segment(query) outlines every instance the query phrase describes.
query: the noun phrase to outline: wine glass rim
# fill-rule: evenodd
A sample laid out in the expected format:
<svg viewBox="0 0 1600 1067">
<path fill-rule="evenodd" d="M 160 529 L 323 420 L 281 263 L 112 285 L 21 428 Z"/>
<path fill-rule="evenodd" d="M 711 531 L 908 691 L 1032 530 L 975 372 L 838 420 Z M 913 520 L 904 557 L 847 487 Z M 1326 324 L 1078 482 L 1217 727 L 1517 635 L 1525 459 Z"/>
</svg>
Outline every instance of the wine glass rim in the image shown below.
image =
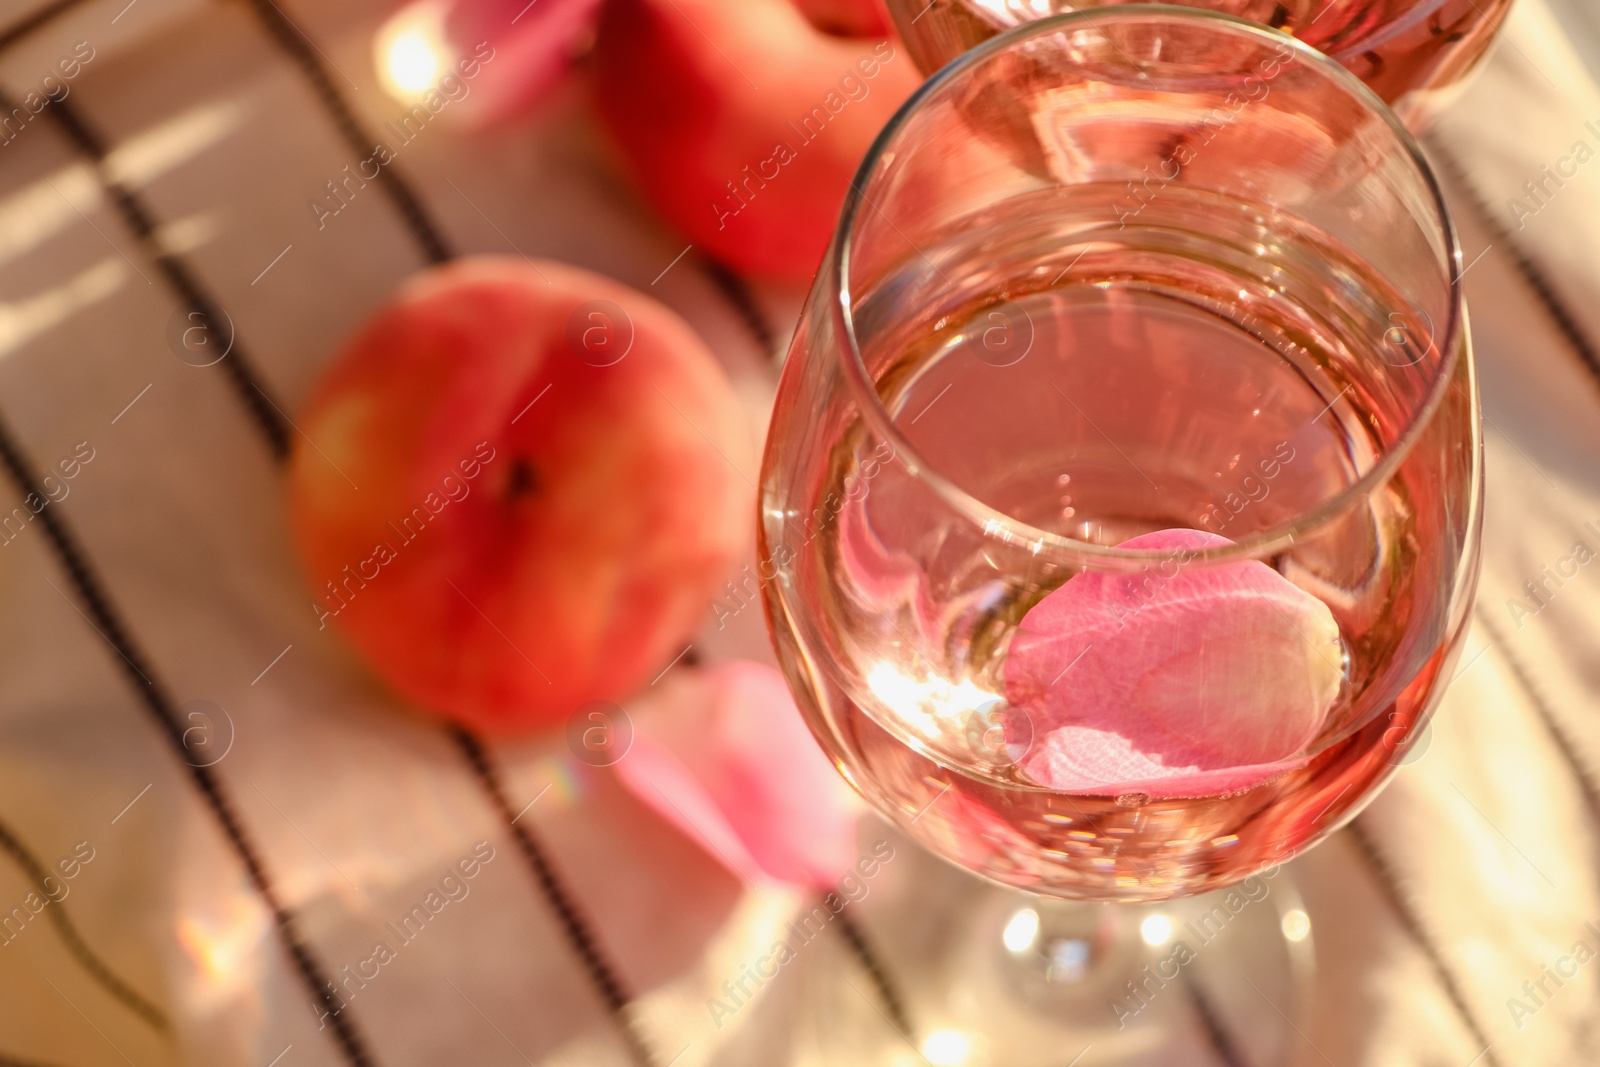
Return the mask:
<svg viewBox="0 0 1600 1067">
<path fill-rule="evenodd" d="M 1450 274 L 1448 320 L 1440 345 L 1441 360 L 1425 400 L 1415 409 L 1402 432 L 1368 471 L 1333 495 L 1287 521 L 1224 545 L 1200 550 L 1189 557 L 1192 563 L 1213 563 L 1271 554 L 1341 514 L 1350 505 L 1389 480 L 1436 415 L 1462 358 L 1461 330 L 1463 321 L 1462 256 L 1454 223 L 1437 178 L 1416 140 L 1387 105 L 1362 81 L 1332 58 L 1288 34 L 1231 14 L 1171 4 L 1139 3 L 1066 12 L 1024 22 L 972 48 L 937 71 L 906 99 L 871 144 L 848 189 L 827 263 L 838 283 L 833 318 L 845 341 L 842 373 L 872 429 L 891 444 L 908 471 L 985 532 L 1011 544 L 1103 562 L 1156 563 L 1173 555 L 1168 549 L 1129 549 L 1087 541 L 1044 530 L 986 504 L 950 480 L 927 461 L 896 426 L 869 373 L 855 331 L 850 274 L 852 231 L 863 202 L 874 207 L 864 193 L 871 174 L 902 128 L 933 94 L 991 56 L 1022 42 L 1078 23 L 1127 22 L 1160 19 L 1213 23 L 1232 32 L 1291 48 L 1298 58 L 1318 68 L 1385 122 L 1421 177 L 1432 201 L 1445 246 L 1444 263 Z"/>
</svg>

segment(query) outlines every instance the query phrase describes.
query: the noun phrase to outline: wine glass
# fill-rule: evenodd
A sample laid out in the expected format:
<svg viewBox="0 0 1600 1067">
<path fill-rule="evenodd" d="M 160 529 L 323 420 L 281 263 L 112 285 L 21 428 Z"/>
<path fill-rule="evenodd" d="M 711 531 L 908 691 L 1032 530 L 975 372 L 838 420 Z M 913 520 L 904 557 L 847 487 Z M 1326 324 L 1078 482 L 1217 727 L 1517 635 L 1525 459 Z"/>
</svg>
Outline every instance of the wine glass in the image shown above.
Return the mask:
<svg viewBox="0 0 1600 1067">
<path fill-rule="evenodd" d="M 1509 11 L 1512 0 L 1172 0 L 1178 4 L 1224 12 L 1287 31 L 1334 58 L 1358 75 L 1415 128 L 1443 104 L 1446 89 L 1458 84 L 1485 53 Z M 887 0 L 889 11 L 916 64 L 928 74 L 966 50 L 1015 25 L 1051 14 L 1125 3 L 1130 0 Z"/>
<path fill-rule="evenodd" d="M 1079 902 L 1160 902 L 1258 879 L 1337 829 L 1371 799 L 1428 721 L 1459 651 L 1477 572 L 1482 477 L 1476 398 L 1454 232 L 1437 184 L 1409 133 L 1368 89 L 1334 61 L 1282 33 L 1226 14 L 1170 7 L 1126 6 L 1034 20 L 980 45 L 935 75 L 892 119 L 861 166 L 793 338 L 766 440 L 758 525 L 765 603 L 778 658 L 814 734 L 847 779 L 904 834 L 941 858 L 1013 891 L 1001 943 L 1023 910 L 1063 923 Z M 954 931 L 983 909 L 965 906 L 919 926 Z M 994 1062 L 1035 1062 L 1011 1048 Z"/>
</svg>

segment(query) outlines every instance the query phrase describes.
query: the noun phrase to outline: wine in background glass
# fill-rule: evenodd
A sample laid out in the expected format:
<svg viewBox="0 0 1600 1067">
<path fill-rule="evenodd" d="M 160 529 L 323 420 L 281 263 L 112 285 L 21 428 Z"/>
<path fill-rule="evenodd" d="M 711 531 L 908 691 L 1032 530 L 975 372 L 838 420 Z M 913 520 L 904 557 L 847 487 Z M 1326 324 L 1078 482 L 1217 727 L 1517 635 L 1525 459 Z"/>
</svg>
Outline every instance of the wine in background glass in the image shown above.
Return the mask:
<svg viewBox="0 0 1600 1067">
<path fill-rule="evenodd" d="M 1508 13 L 1513 0 L 1171 0 L 1177 4 L 1223 12 L 1284 30 L 1338 60 L 1361 78 L 1415 127 L 1438 109 L 1443 91 L 1460 82 L 1483 56 Z M 886 0 L 894 22 L 919 68 L 929 74 L 966 50 L 1013 26 L 1053 14 L 1126 3 L 1132 0 Z"/>
<path fill-rule="evenodd" d="M 1371 798 L 1432 712 L 1459 647 L 1476 575 L 1481 476 L 1475 398 L 1454 236 L 1439 190 L 1409 134 L 1342 68 L 1310 48 L 1246 21 L 1206 12 L 1130 6 L 1034 21 L 981 46 L 938 74 L 898 113 L 863 163 L 792 343 L 766 444 L 759 527 L 767 609 L 778 655 L 815 735 L 849 780 L 903 832 L 943 858 L 1003 885 L 1076 901 L 1155 901 L 1224 888 L 1279 864 L 1331 833 Z M 1009 1046 L 1000 1063 L 1034 1062 Z"/>
</svg>

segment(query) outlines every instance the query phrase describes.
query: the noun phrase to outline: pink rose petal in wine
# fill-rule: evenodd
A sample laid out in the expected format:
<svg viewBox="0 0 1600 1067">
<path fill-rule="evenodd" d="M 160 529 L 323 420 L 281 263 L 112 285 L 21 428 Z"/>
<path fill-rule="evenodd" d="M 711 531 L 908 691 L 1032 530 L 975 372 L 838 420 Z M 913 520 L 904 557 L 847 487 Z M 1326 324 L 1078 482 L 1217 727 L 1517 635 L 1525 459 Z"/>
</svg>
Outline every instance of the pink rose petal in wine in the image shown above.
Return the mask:
<svg viewBox="0 0 1600 1067">
<path fill-rule="evenodd" d="M 883 489 L 893 493 L 893 484 L 885 482 L 876 498 L 869 493 L 858 499 L 846 499 L 837 516 L 839 561 L 846 579 L 838 584 L 840 593 L 853 599 L 865 609 L 887 612 L 917 601 L 922 571 L 915 560 L 905 550 L 907 531 L 891 529 L 895 548 L 887 547 L 877 528 L 886 517 L 891 521 L 903 514 L 916 515 L 916 508 L 885 507 L 882 503 Z"/>
<path fill-rule="evenodd" d="M 1030 715 L 1035 741 L 1020 765 L 1034 780 L 1063 791 L 1101 795 L 1144 793 L 1154 797 L 1200 797 L 1240 792 L 1304 764 L 1303 748 L 1318 734 L 1343 682 L 1343 651 L 1336 622 L 1326 605 L 1259 561 L 1200 566 L 1187 562 L 1197 551 L 1232 542 L 1196 530 L 1165 530 L 1133 538 L 1119 547 L 1171 551 L 1167 560 L 1139 575 L 1079 572 L 1028 612 L 1012 642 L 1004 671 L 1007 700 Z"/>
<path fill-rule="evenodd" d="M 831 887 L 855 862 L 857 854 L 855 827 L 862 806 L 811 736 L 780 673 L 768 666 L 738 661 L 692 672 L 676 680 L 656 709 L 636 717 L 633 746 L 615 768 L 630 791 L 748 882 L 769 879 L 817 888 Z"/>
<path fill-rule="evenodd" d="M 934 598 L 923 565 L 911 554 L 918 541 L 930 535 L 926 525 L 917 521 L 922 512 L 918 502 L 906 499 L 908 487 L 904 480 L 880 471 L 879 481 L 868 484 L 869 491 L 859 499 L 845 500 L 837 515 L 837 558 L 827 563 L 833 575 L 832 584 L 837 595 L 853 603 L 861 611 L 887 619 L 898 618 L 899 636 L 919 644 L 936 642 L 944 628 L 944 606 Z M 802 544 L 801 552 L 814 550 L 814 546 Z"/>
</svg>

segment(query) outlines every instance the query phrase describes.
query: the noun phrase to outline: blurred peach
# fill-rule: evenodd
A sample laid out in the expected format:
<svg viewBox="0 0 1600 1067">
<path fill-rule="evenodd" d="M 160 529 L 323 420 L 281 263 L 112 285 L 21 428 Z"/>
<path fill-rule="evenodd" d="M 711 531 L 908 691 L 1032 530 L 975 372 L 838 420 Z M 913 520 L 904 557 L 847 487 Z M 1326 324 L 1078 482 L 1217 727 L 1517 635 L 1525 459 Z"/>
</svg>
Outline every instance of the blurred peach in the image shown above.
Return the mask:
<svg viewBox="0 0 1600 1067">
<path fill-rule="evenodd" d="M 922 79 L 900 46 L 885 39 L 839 37 L 816 27 L 807 17 L 808 12 L 832 28 L 886 31 L 881 15 L 863 0 L 804 0 L 805 12 L 791 0 L 608 0 L 602 11 L 596 49 L 599 107 L 647 198 L 698 246 L 737 270 L 794 282 L 806 282 L 818 267 L 852 176 L 879 130 Z"/>
</svg>

